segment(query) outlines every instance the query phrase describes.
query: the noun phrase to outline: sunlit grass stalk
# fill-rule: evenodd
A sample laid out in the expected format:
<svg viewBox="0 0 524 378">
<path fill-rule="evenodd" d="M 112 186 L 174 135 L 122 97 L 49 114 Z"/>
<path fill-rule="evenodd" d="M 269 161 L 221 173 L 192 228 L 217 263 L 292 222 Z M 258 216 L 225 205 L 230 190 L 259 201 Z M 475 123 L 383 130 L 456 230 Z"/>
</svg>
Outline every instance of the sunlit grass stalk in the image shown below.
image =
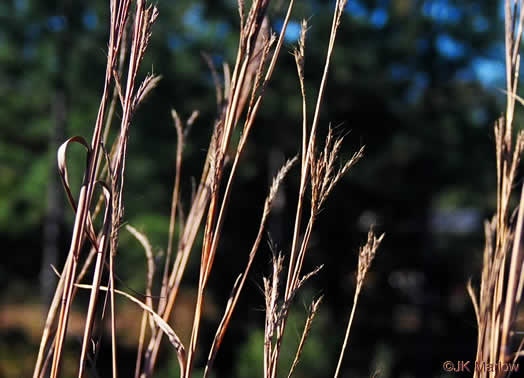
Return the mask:
<svg viewBox="0 0 524 378">
<path fill-rule="evenodd" d="M 330 129 L 324 150 L 318 157 L 316 151 L 317 147 L 316 138 L 321 107 L 327 82 L 327 78 L 337 33 L 347 1 L 343 0 L 337 0 L 335 7 L 324 67 L 311 126 L 308 133 L 307 121 L 306 96 L 303 76 L 304 52 L 307 24 L 303 22 L 299 42 L 299 47 L 295 51 L 295 58 L 301 91 L 303 108 L 301 166 L 300 186 L 295 219 L 291 250 L 287 272 L 284 295 L 284 302 L 289 302 L 296 292 L 300 279 L 304 259 L 316 218 L 322 205 L 334 186 L 340 179 L 362 156 L 362 150 L 358 151 L 339 171 L 334 171 L 334 164 L 337 159 L 342 139 L 332 142 L 332 135 Z M 276 339 L 274 347 L 265 349 L 265 353 L 271 353 L 264 358 L 268 366 L 265 370 L 266 377 L 276 378 L 281 345 L 286 325 L 288 307 L 286 307 L 281 320 L 276 326 Z M 312 191 L 310 213 L 300 247 L 299 242 L 305 203 L 305 194 L 309 183 Z"/>
<path fill-rule="evenodd" d="M 371 229 L 368 234 L 368 238 L 366 244 L 359 250 L 358 267 L 356 281 L 356 287 L 351 311 L 346 330 L 344 341 L 342 346 L 334 376 L 334 378 L 338 378 L 342 364 L 344 355 L 346 351 L 349 339 L 350 332 L 352 325 L 360 293 L 362 289 L 365 279 L 367 273 L 375 256 L 376 252 L 380 245 L 384 236 L 384 233 L 377 238 Z"/>
<path fill-rule="evenodd" d="M 104 86 L 102 97 L 93 134 L 90 152 L 88 156 L 87 168 L 80 191 L 72 239 L 67 261 L 64 267 L 63 283 L 59 284 L 56 297 L 62 296 L 60 307 L 57 303 L 52 303 L 46 324 L 46 328 L 51 327 L 56 311 L 60 308 L 59 317 L 54 345 L 54 351 L 51 366 L 51 376 L 56 377 L 58 373 L 67 326 L 72 298 L 72 290 L 75 279 L 77 262 L 84 239 L 84 231 L 92 196 L 93 188 L 96 180 L 95 173 L 98 160 L 103 123 L 107 99 L 116 59 L 116 55 L 118 51 L 123 29 L 127 20 L 127 12 L 129 4 L 125 2 L 119 3 L 111 1 L 111 22 L 109 42 L 109 47 Z M 44 352 L 48 344 L 49 330 L 45 328 L 34 372 L 34 377 L 39 376 Z"/>
<path fill-rule="evenodd" d="M 263 26 L 264 14 L 269 2 L 265 1 L 258 1 L 253 3 L 246 20 L 243 11 L 243 4 L 239 2 L 239 12 L 241 16 L 242 28 L 237 57 L 237 62 L 230 81 L 226 80 L 227 93 L 225 97 L 228 101 L 223 117 L 217 124 L 214 142 L 208 154 L 209 160 L 209 172 L 206 181 L 209 185 L 208 193 L 211 197 L 206 223 L 204 242 L 202 253 L 201 271 L 192 336 L 188 352 L 186 376 L 190 376 L 194 352 L 198 338 L 200 319 L 205 288 L 213 263 L 233 180 L 235 176 L 239 160 L 256 117 L 263 95 L 265 87 L 269 81 L 277 60 L 291 12 L 293 1 L 289 4 L 286 18 L 275 49 L 272 53 L 266 73 L 263 75 L 263 68 L 269 55 L 269 50 L 273 43 L 273 38 L 265 36 L 259 37 L 259 33 Z M 236 126 L 246 99 L 248 91 L 251 91 L 248 109 L 240 142 L 236 149 L 235 157 L 232 165 L 224 194 L 219 201 L 218 192 L 227 150 L 233 130 Z M 178 286 L 185 267 L 190 250 L 190 246 L 184 253 L 179 253 L 180 259 L 175 259 L 175 266 L 176 278 L 169 290 L 171 294 L 164 315 L 164 319 L 168 319 L 178 291 Z M 149 369 L 144 373 L 151 374 L 158 350 L 161 333 L 157 338 L 150 349 L 149 361 Z M 252 60 L 258 56 L 259 65 L 253 65 Z"/>
<path fill-rule="evenodd" d="M 130 58 L 126 99 L 124 103 L 121 92 L 118 75 L 115 70 L 119 55 L 125 55 L 125 49 L 120 49 L 127 22 L 131 2 L 126 0 L 119 1 L 113 0 L 110 4 L 110 27 L 107 64 L 103 92 L 90 146 L 80 137 L 71 138 L 59 152 L 65 153 L 68 144 L 72 142 L 82 143 L 87 149 L 87 166 L 77 202 L 73 199 L 68 183 L 66 166 L 63 162 L 62 179 L 72 206 L 76 213 L 70 250 L 48 315 L 34 372 L 34 377 L 42 375 L 43 356 L 46 348 L 53 348 L 51 367 L 51 377 L 58 376 L 64 343 L 66 335 L 70 309 L 76 290 L 74 285 L 77 279 L 77 267 L 81 258 L 80 254 L 86 235 L 93 247 L 93 251 L 86 260 L 90 263 L 95 252 L 97 257 L 88 314 L 88 318 L 86 322 L 78 375 L 83 377 L 87 349 L 94 319 L 94 310 L 97 300 L 100 282 L 105 263 L 106 250 L 111 243 L 110 264 L 111 291 L 114 287 L 113 261 L 114 247 L 115 213 L 119 214 L 121 210 L 121 192 L 115 196 L 115 177 L 111 177 L 111 188 L 101 185 L 105 193 L 106 213 L 103 230 L 99 238 L 95 235 L 90 211 L 90 207 L 101 161 L 101 141 L 106 141 L 108 130 L 114 109 L 111 105 L 107 115 L 106 110 L 110 86 L 114 78 L 115 92 L 119 95 L 124 111 L 123 123 L 127 126 L 136 107 L 156 82 L 152 80 L 146 81 L 136 93 L 132 90 L 139 64 L 147 46 L 150 27 L 156 17 L 156 8 L 146 7 L 144 1 L 137 0 L 135 16 L 135 31 L 131 43 L 135 51 Z M 111 306 L 113 330 L 113 376 L 116 376 L 116 364 L 114 326 L 115 322 L 114 299 L 112 294 Z M 54 341 L 49 345 L 50 329 L 54 324 L 58 309 L 60 309 Z M 115 161 L 120 162 L 126 159 L 120 154 Z M 122 174 L 122 169 L 117 165 L 116 174 Z M 87 272 L 87 263 L 80 274 Z M 61 296 L 61 305 L 57 304 Z M 61 160 L 65 162 L 65 157 Z"/>
<path fill-rule="evenodd" d="M 522 342 L 516 337 L 515 323 L 519 309 L 524 281 L 522 266 L 524 259 L 524 251 L 521 246 L 524 211 L 524 193 L 522 193 L 517 212 L 516 223 L 512 215 L 511 202 L 515 185 L 515 179 L 524 147 L 524 133 L 520 131 L 514 136 L 513 125 L 516 101 L 522 101 L 517 95 L 519 77 L 520 57 L 519 51 L 523 28 L 524 12 L 522 0 L 505 0 L 505 49 L 506 71 L 506 114 L 496 122 L 494 127 L 497 165 L 497 209 L 492 221 L 485 223 L 486 241 L 478 299 L 471 283 L 468 284 L 468 291 L 472 299 L 478 325 L 477 362 L 493 364 L 515 362 L 521 353 Z M 475 377 L 508 377 L 509 373 L 500 368 L 493 371 L 486 369 L 475 369 Z"/>
<path fill-rule="evenodd" d="M 237 279 L 227 304 L 225 312 L 218 328 L 211 347 L 203 376 L 207 377 L 221 344 L 242 290 L 261 242 L 269 214 L 280 184 L 297 159 L 288 160 L 275 177 L 272 184 L 267 198 L 265 202 L 263 212 L 258 231 L 255 241 L 250 252 L 248 262 L 243 273 Z"/>
</svg>

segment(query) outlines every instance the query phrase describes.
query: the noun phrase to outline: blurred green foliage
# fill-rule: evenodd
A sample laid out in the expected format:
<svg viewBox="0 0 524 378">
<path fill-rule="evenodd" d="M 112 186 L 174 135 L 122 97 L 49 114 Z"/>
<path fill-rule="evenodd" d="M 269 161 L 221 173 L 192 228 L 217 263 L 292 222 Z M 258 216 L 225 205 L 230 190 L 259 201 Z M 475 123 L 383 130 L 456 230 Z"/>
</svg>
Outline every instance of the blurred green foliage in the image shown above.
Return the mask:
<svg viewBox="0 0 524 378">
<path fill-rule="evenodd" d="M 322 329 L 329 325 L 327 323 L 328 318 L 325 313 L 319 315 L 315 319 L 294 374 L 295 377 L 300 377 L 325 376 L 330 374 L 333 369 L 332 363 L 333 359 L 325 347 L 326 341 L 322 332 Z M 308 309 L 308 306 L 297 307 L 297 309 L 291 312 L 289 318 L 287 326 L 288 330 L 284 337 L 277 376 L 286 376 L 292 366 L 301 337 L 305 322 Z M 263 351 L 260 347 L 264 342 L 264 331 L 260 328 L 250 333 L 244 345 L 241 346 L 237 358 L 238 363 L 236 364 L 235 373 L 235 377 L 250 377 L 255 375 L 259 372 L 263 371 Z"/>
</svg>

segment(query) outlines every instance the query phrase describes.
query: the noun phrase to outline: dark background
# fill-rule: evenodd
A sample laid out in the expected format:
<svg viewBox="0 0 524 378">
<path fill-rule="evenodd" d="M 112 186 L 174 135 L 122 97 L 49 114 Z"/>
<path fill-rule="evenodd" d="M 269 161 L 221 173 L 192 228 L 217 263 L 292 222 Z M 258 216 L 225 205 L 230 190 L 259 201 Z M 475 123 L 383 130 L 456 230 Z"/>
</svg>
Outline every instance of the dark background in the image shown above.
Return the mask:
<svg viewBox="0 0 524 378">
<path fill-rule="evenodd" d="M 324 264 L 322 271 L 308 283 L 294 304 L 281 364 L 285 372 L 293 357 L 309 302 L 320 294 L 325 296 L 296 376 L 325 377 L 333 374 L 353 297 L 357 252 L 371 224 L 386 235 L 362 292 L 344 365 L 343 377 L 366 377 L 378 370 L 382 377 L 444 377 L 443 361 L 474 360 L 477 327 L 465 284 L 470 277 L 478 284 L 483 245 L 482 222 L 492 214 L 495 203 L 495 157 L 492 126 L 503 109 L 504 65 L 502 1 L 436 0 L 350 0 L 339 32 L 320 122 L 320 136 L 332 124 L 339 135 L 347 134 L 342 154 L 347 158 L 362 145 L 366 145 L 365 157 L 335 189 L 319 218 L 306 261 L 305 270 Z M 108 7 L 106 1 L 60 1 L 10 0 L 0 3 L 0 237 L 3 254 L 0 267 L 0 377 L 30 376 L 36 355 L 48 298 L 57 282 L 48 265 L 62 266 L 68 246 L 72 217 L 56 173 L 56 148 L 72 135 L 91 136 L 104 76 Z M 193 177 L 198 181 L 216 112 L 213 83 L 201 52 L 209 54 L 217 66 L 234 63 L 239 25 L 236 1 L 160 0 L 151 45 L 141 68 L 164 76 L 158 87 L 139 110 L 131 128 L 125 192 L 125 221 L 146 233 L 159 257 L 166 248 L 176 140 L 169 110 L 173 107 L 186 119 L 195 108 L 201 113 L 189 136 L 184 156 L 182 192 L 186 211 Z M 303 17 L 309 20 L 305 74 L 311 118 L 325 57 L 334 1 L 298 0 L 279 62 L 242 160 L 210 283 L 197 367 L 202 365 L 236 275 L 243 269 L 255 234 L 270 180 L 284 160 L 296 154 L 300 149 L 301 109 L 298 81 L 291 51 L 298 35 L 298 24 Z M 264 243 L 216 363 L 216 377 L 253 377 L 262 375 L 263 306 L 262 276 L 269 274 L 271 253 Z M 297 168 L 285 182 L 279 206 L 270 219 L 270 234 L 283 253 L 289 252 L 299 180 Z M 122 289 L 144 292 L 145 260 L 139 244 L 124 230 L 116 263 Z M 122 301 L 120 360 L 122 376 L 130 376 L 133 367 L 140 312 Z M 199 262 L 198 241 L 186 274 L 179 310 L 173 325 L 187 341 Z M 80 295 L 73 320 L 69 347 L 71 360 L 64 365 L 65 376 L 75 368 L 80 339 L 74 325 L 81 327 L 82 299 Z M 175 376 L 176 354 L 166 345 L 161 356 L 157 377 Z M 287 2 L 274 0 L 268 16 L 275 31 L 279 31 Z M 83 164 L 81 152 L 73 151 L 69 164 L 74 184 L 80 181 Z M 108 346 L 99 361 L 101 376 L 106 376 Z"/>
</svg>

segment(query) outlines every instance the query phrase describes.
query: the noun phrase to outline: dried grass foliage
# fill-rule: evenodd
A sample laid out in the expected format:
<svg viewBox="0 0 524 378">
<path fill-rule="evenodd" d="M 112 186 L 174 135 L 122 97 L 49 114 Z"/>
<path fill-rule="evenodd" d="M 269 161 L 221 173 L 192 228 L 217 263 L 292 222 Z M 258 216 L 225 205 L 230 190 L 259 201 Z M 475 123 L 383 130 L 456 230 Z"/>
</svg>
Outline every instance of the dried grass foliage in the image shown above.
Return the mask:
<svg viewBox="0 0 524 378">
<path fill-rule="evenodd" d="M 519 99 L 517 95 L 520 61 L 519 49 L 523 31 L 524 9 L 520 0 L 505 0 L 505 7 L 506 99 L 506 114 L 496 122 L 494 127 L 497 169 L 497 207 L 495 216 L 489 221 L 485 221 L 485 244 L 479 293 L 474 290 L 471 280 L 468 284 L 468 291 L 472 300 L 478 327 L 478 336 L 476 361 L 492 364 L 515 362 L 521 354 L 522 342 L 515 331 L 515 322 L 521 301 L 524 278 L 522 267 L 524 260 L 524 251 L 521 246 L 524 211 L 524 192 L 521 187 L 521 197 L 517 209 L 511 209 L 511 201 L 514 196 L 516 174 L 524 147 L 524 134 L 521 130 L 515 134 L 513 128 L 515 105 Z M 475 371 L 475 377 L 504 377 L 510 374 L 502 369 L 484 370 L 480 369 Z"/>
<path fill-rule="evenodd" d="M 346 329 L 346 333 L 334 376 L 336 378 L 339 376 L 344 355 L 348 344 L 350 332 L 359 296 L 362 289 L 365 278 L 378 249 L 385 235 L 375 236 L 374 231 L 370 230 L 368 234 L 367 242 L 359 251 L 357 276 L 356 279 L 356 287 L 354 295 L 353 304 L 352 308 Z"/>
<path fill-rule="evenodd" d="M 192 197 L 188 212 L 184 214 L 180 205 L 181 179 L 184 147 L 188 132 L 199 115 L 195 110 L 185 122 L 174 109 L 172 115 L 177 137 L 175 168 L 165 260 L 161 269 L 161 286 L 158 294 L 153 291 L 156 264 L 148 237 L 128 224 L 124 229 L 133 235 L 144 249 L 146 269 L 146 294 L 144 300 L 116 288 L 114 265 L 124 214 L 123 193 L 129 131 L 134 113 L 162 78 L 150 73 L 137 85 L 139 67 L 146 52 L 158 10 L 145 0 L 110 0 L 110 28 L 104 88 L 91 142 L 79 136 L 71 137 L 58 150 L 59 169 L 68 199 L 76 215 L 69 252 L 49 311 L 34 371 L 34 378 L 45 376 L 58 377 L 63 354 L 71 305 L 78 289 L 90 290 L 90 295 L 77 377 L 84 377 L 88 365 L 96 363 L 96 356 L 89 351 L 99 349 L 100 343 L 92 334 L 94 324 L 109 316 L 111 327 L 112 376 L 116 378 L 118 365 L 115 294 L 123 296 L 142 308 L 134 377 L 147 378 L 153 375 L 163 335 L 172 343 L 178 358 L 181 378 L 191 378 L 201 327 L 201 320 L 208 281 L 216 259 L 228 204 L 242 155 L 276 65 L 295 1 L 289 1 L 281 32 L 277 35 L 271 32 L 266 15 L 270 0 L 254 0 L 246 13 L 245 1 L 239 0 L 240 34 L 236 59 L 232 69 L 225 63 L 222 68 L 223 82 L 217 69 L 205 55 L 215 83 L 218 111 L 200 181 Z M 301 150 L 298 156 L 287 161 L 277 173 L 268 191 L 256 236 L 249 253 L 244 271 L 238 275 L 208 355 L 204 376 L 208 376 L 224 338 L 264 234 L 274 199 L 282 182 L 295 163 L 300 162 L 300 186 L 290 255 L 274 254 L 271 278 L 264 278 L 266 310 L 264 352 L 264 376 L 275 378 L 286 323 L 293 300 L 304 283 L 319 272 L 321 266 L 304 275 L 302 268 L 315 222 L 323 205 L 338 182 L 363 155 L 363 147 L 346 162 L 338 163 L 343 139 L 335 136 L 330 127 L 322 149 L 317 146 L 317 134 L 320 112 L 337 32 L 347 1 L 337 0 L 324 68 L 311 123 L 308 123 L 304 77 L 307 22 L 303 22 L 299 43 L 294 52 L 303 104 Z M 200 259 L 200 270 L 191 337 L 188 345 L 184 345 L 169 324 L 198 230 L 203 230 L 204 236 Z M 87 165 L 77 199 L 69 183 L 67 167 L 67 149 L 74 142 L 86 149 Z M 367 245 L 360 250 L 356 292 L 351 318 L 367 271 L 382 239 L 370 232 Z M 304 345 L 321 302 L 319 298 L 312 302 L 295 358 L 288 375 L 292 375 L 299 362 Z M 118 136 L 110 142 L 108 135 L 118 105 L 122 113 Z M 104 209 L 102 229 L 96 231 L 94 220 Z M 241 131 L 239 143 L 233 146 L 232 135 L 238 127 Z M 90 285 L 81 282 L 90 271 L 94 275 Z M 175 246 L 175 227 L 180 227 L 180 235 Z M 97 201 L 94 189 L 99 187 L 102 191 Z M 302 218 L 305 213 L 310 214 L 305 223 Z M 96 314 L 101 306 L 102 319 Z M 90 250 L 83 254 L 85 244 Z M 311 201 L 306 201 L 308 189 Z M 107 284 L 101 284 L 107 275 Z"/>
</svg>

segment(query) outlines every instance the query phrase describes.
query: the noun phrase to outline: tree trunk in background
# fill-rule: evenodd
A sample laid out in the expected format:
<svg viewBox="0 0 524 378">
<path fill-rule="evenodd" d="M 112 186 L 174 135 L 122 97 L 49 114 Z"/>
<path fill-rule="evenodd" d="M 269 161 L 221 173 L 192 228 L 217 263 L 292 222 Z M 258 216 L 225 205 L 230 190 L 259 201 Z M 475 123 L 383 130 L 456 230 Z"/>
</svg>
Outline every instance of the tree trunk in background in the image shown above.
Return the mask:
<svg viewBox="0 0 524 378">
<path fill-rule="evenodd" d="M 55 290 L 57 278 L 51 268 L 51 265 L 57 265 L 61 241 L 61 233 L 64 215 L 64 205 L 61 193 L 61 186 L 56 163 L 55 155 L 59 145 L 62 143 L 65 137 L 65 127 L 67 116 L 66 97 L 63 89 L 57 89 L 55 93 L 54 101 L 52 105 L 52 113 L 54 120 L 54 128 L 50 134 L 49 147 L 51 157 L 49 167 L 49 175 L 47 187 L 47 205 L 43 229 L 43 250 L 42 263 L 40 277 L 41 300 L 44 305 L 49 305 Z"/>
<path fill-rule="evenodd" d="M 73 12 L 71 0 L 62 0 L 57 5 L 56 14 L 64 18 L 64 24 L 61 30 L 56 32 L 56 42 L 55 46 L 57 59 L 54 83 L 54 95 L 51 105 L 51 113 L 54 120 L 54 127 L 49 136 L 49 148 L 50 160 L 47 190 L 47 205 L 43 229 L 43 239 L 42 262 L 40 274 L 41 301 L 47 307 L 52 299 L 56 286 L 57 278 L 50 266 L 56 266 L 58 261 L 64 222 L 64 198 L 56 161 L 56 153 L 58 148 L 65 140 L 69 93 L 65 77 L 66 72 L 68 71 L 70 51 L 73 31 Z"/>
</svg>

